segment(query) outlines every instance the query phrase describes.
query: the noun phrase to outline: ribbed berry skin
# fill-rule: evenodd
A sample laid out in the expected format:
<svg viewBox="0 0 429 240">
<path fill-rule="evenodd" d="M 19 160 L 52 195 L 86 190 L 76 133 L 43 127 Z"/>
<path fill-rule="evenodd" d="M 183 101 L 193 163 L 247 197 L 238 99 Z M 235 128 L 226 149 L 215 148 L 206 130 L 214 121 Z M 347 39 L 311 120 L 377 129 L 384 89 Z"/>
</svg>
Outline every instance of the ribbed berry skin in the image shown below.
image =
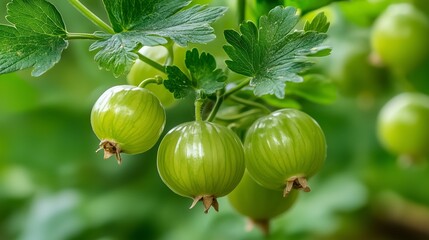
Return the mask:
<svg viewBox="0 0 429 240">
<path fill-rule="evenodd" d="M 214 123 L 202 121 L 195 121 L 181 124 L 170 130 L 161 142 L 158 149 L 157 164 L 159 174 L 165 184 L 173 191 L 179 195 L 192 198 L 200 196 L 209 196 L 220 197 L 224 196 L 233 190 L 239 183 L 244 173 L 245 165 L 244 154 L 242 144 L 239 139 L 233 131 L 223 126 Z"/>
<path fill-rule="evenodd" d="M 102 141 L 109 141 L 115 143 L 122 152 L 132 154 L 142 153 L 153 147 L 159 138 L 165 126 L 166 116 L 165 111 L 157 97 L 148 90 L 142 88 L 129 85 L 115 86 L 105 91 L 98 99 L 94 105 L 91 114 L 91 122 L 92 128 L 97 137 Z"/>
<path fill-rule="evenodd" d="M 246 160 L 246 166 L 250 174 L 256 182 L 267 188 L 275 190 L 284 190 L 287 183 L 295 178 L 303 178 L 307 179 L 317 173 L 323 165 L 326 157 L 326 143 L 324 133 L 316 121 L 307 114 L 301 111 L 293 109 L 283 109 L 274 112 L 257 120 L 249 129 L 245 138 L 244 145 Z"/>
</svg>

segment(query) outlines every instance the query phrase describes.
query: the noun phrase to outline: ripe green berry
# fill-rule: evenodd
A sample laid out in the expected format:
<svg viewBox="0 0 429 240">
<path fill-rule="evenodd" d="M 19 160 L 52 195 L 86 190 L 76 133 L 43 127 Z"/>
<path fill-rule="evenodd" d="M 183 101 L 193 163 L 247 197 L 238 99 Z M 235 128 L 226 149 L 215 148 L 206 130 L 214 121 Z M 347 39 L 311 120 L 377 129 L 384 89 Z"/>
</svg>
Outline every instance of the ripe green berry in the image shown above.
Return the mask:
<svg viewBox="0 0 429 240">
<path fill-rule="evenodd" d="M 381 62 L 397 71 L 408 72 L 418 66 L 424 59 L 428 57 L 429 51 L 429 19 L 413 5 L 408 3 L 391 4 L 379 17 L 374 24 L 371 36 L 371 45 L 374 52 Z"/>
<path fill-rule="evenodd" d="M 135 154 L 141 153 L 146 151 L 153 147 L 159 138 L 164 128 L 166 119 L 165 111 L 160 102 L 150 91 L 145 89 L 128 85 L 115 86 L 105 91 L 98 99 L 94 105 L 91 112 L 91 123 L 93 131 L 100 140 L 100 149 L 104 149 L 104 159 L 108 158 L 114 154 L 120 164 L 121 158 L 120 153 Z"/>
<path fill-rule="evenodd" d="M 429 156 L 429 130 L 428 126 L 429 122 L 429 96 L 419 93 L 412 93 L 410 92 L 397 95 L 387 102 L 380 111 L 378 118 L 378 135 L 381 142 L 386 149 L 391 152 L 407 158 L 413 161 Z"/>
<path fill-rule="evenodd" d="M 294 109 L 283 109 L 274 112 L 257 120 L 249 129 L 245 138 L 244 147 L 246 159 L 246 166 L 250 174 L 257 183 L 267 188 L 275 190 L 283 190 L 284 197 L 294 188 L 311 191 L 307 183 L 307 179 L 317 173 L 322 167 L 326 157 L 326 143 L 324 133 L 316 121 L 311 117 L 305 113 Z"/>
<path fill-rule="evenodd" d="M 192 209 L 198 201 L 203 201 L 206 214 L 211 206 L 218 212 L 218 204 L 216 198 L 224 196 L 233 190 L 239 183 L 243 175 L 245 167 L 245 162 L 242 144 L 237 136 L 229 129 L 225 127 L 214 123 L 201 121 L 196 121 L 180 124 L 168 132 L 161 142 L 158 150 L 157 163 L 159 175 L 163 181 L 171 190 L 179 195 L 195 199 L 191 207 Z"/>
</svg>

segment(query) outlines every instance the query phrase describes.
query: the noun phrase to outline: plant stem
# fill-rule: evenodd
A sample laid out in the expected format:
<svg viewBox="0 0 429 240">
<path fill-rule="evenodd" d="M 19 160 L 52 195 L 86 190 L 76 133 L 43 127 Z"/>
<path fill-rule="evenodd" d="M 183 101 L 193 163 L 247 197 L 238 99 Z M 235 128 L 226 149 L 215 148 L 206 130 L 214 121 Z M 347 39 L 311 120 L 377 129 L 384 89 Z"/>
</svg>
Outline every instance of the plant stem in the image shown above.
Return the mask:
<svg viewBox="0 0 429 240">
<path fill-rule="evenodd" d="M 71 4 L 72 5 L 87 18 L 95 24 L 106 31 L 107 32 L 113 34 L 116 32 L 107 24 L 96 15 L 92 12 L 84 5 L 78 0 L 68 0 Z"/>
<path fill-rule="evenodd" d="M 267 107 L 262 104 L 252 101 L 247 100 L 231 94 L 230 99 L 231 100 L 238 103 L 255 108 L 261 109 L 264 112 L 268 114 L 271 113 L 271 110 L 267 108 Z"/>
<path fill-rule="evenodd" d="M 243 81 L 234 87 L 232 88 L 228 91 L 224 93 L 222 97 L 225 99 L 229 97 L 231 95 L 240 90 L 244 87 L 248 85 L 250 82 L 250 78 L 244 80 Z"/>
<path fill-rule="evenodd" d="M 141 53 L 137 52 L 138 55 L 140 60 L 155 68 L 160 71 L 164 73 L 166 73 L 166 71 L 165 67 L 158 63 L 143 55 Z"/>
<path fill-rule="evenodd" d="M 238 24 L 238 25 L 242 23 L 245 19 L 246 2 L 246 0 L 237 0 L 238 12 L 237 16 Z"/>
<path fill-rule="evenodd" d="M 93 34 L 89 33 L 67 33 L 66 39 L 70 40 L 81 39 L 85 39 L 96 40 L 101 39 Z"/>
<path fill-rule="evenodd" d="M 158 75 L 153 78 L 149 78 L 142 81 L 138 86 L 138 87 L 143 88 L 149 84 L 155 84 L 159 85 L 163 83 L 163 78 Z"/>
<path fill-rule="evenodd" d="M 202 106 L 204 102 L 205 101 L 201 98 L 200 93 L 197 93 L 197 95 L 194 105 L 195 103 L 195 120 L 198 121 L 202 121 L 202 113 L 201 115 L 202 110 Z"/>
<path fill-rule="evenodd" d="M 210 122 L 213 121 L 220 107 L 223 102 L 224 98 L 222 94 L 220 94 L 220 91 L 218 91 L 216 101 L 214 106 L 212 110 L 206 120 Z"/>
<path fill-rule="evenodd" d="M 207 121 L 213 121 L 215 118 L 217 113 L 220 108 L 220 107 L 223 102 L 223 100 L 229 97 L 234 93 L 238 91 L 249 84 L 250 80 L 250 78 L 244 80 L 243 81 L 228 91 L 222 94 L 221 94 L 218 92 L 216 101 L 214 106 L 207 119 Z"/>
</svg>

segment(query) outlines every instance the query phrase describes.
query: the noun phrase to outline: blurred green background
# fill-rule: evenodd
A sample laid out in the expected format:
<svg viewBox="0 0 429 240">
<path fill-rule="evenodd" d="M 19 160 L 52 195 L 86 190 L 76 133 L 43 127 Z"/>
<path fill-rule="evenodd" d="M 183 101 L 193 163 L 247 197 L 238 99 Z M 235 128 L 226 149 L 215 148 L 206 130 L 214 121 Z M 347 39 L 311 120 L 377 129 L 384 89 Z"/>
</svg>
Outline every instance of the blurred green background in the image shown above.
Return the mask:
<svg viewBox="0 0 429 240">
<path fill-rule="evenodd" d="M 156 146 L 149 152 L 135 156 L 125 155 L 121 167 L 112 159 L 104 161 L 101 153 L 95 153 L 99 141 L 92 132 L 89 117 L 92 105 L 101 93 L 111 86 L 126 83 L 125 77 L 115 79 L 111 73 L 99 70 L 88 48 L 91 41 L 72 41 L 64 53 L 61 62 L 41 77 L 33 78 L 28 70 L 0 76 L 0 239 L 47 240 L 70 239 L 245 239 L 265 239 L 260 229 L 246 230 L 246 219 L 233 210 L 225 197 L 220 199 L 220 211 L 204 214 L 201 206 L 188 210 L 191 200 L 176 195 L 163 184 L 157 173 L 156 164 Z M 288 212 L 272 221 L 271 232 L 267 239 L 429 239 L 429 169 L 426 162 L 415 166 L 402 166 L 395 157 L 381 147 L 376 135 L 376 118 L 380 109 L 392 96 L 407 90 L 391 69 L 375 67 L 367 61 L 370 53 L 369 36 L 375 19 L 390 4 L 400 0 L 357 0 L 333 3 L 323 9 L 332 22 L 329 32 L 329 44 L 334 48 L 330 56 L 319 60 L 314 71 L 326 74 L 338 87 L 338 96 L 333 104 L 321 105 L 303 101 L 301 107 L 319 122 L 326 134 L 328 145 L 328 155 L 324 169 L 309 181 L 312 188 L 312 193 L 301 194 L 295 206 Z M 62 14 L 69 32 L 92 32 L 98 30 L 64 0 L 51 0 Z M 167 110 L 167 124 L 165 132 L 177 124 L 194 118 L 192 102 L 186 100 Z M 407 82 L 420 92 L 429 94 L 429 61 L 428 57 L 425 63 L 407 76 Z M 107 19 L 100 1 L 82 1 L 102 18 Z M 6 16 L 6 0 L 0 0 L 0 15 Z M 423 0 L 417 2 L 420 9 L 427 10 L 427 2 Z M 235 16 L 234 7 L 225 17 Z M 0 23 L 5 24 L 6 20 L 2 17 Z"/>
</svg>

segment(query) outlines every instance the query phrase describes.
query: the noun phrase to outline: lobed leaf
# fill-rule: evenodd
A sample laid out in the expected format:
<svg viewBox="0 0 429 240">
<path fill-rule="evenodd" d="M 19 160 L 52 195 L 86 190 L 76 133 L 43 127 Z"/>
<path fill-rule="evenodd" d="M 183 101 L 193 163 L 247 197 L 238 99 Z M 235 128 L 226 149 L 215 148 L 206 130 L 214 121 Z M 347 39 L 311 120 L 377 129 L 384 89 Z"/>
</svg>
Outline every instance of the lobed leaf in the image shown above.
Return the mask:
<svg viewBox="0 0 429 240">
<path fill-rule="evenodd" d="M 167 0 L 103 0 L 110 21 L 115 32 L 117 33 L 135 29 L 137 25 L 150 25 L 150 24 L 167 18 L 175 14 L 180 9 L 188 5 L 192 1 L 186 0 L 177 0 L 173 1 Z"/>
<path fill-rule="evenodd" d="M 208 95 L 214 94 L 218 90 L 222 89 L 225 85 L 226 77 L 224 73 L 221 69 L 216 69 L 216 62 L 215 58 L 211 55 L 204 52 L 199 55 L 199 51 L 195 48 L 191 51 L 187 51 L 185 63 L 190 73 L 192 81 L 195 87 L 202 91 Z"/>
<path fill-rule="evenodd" d="M 0 25 L 0 74 L 17 71 L 23 69 L 33 67 L 32 75 L 37 77 L 41 75 L 51 68 L 60 60 L 62 52 L 68 45 L 66 38 L 67 34 L 64 23 L 60 14 L 54 6 L 48 2 L 43 0 L 13 0 L 7 6 L 7 14 L 6 18 L 11 25 Z"/>
<path fill-rule="evenodd" d="M 175 41 L 178 45 L 185 46 L 189 43 L 206 43 L 214 39 L 215 37 L 213 28 L 209 25 L 225 13 L 226 7 L 210 7 L 197 5 L 184 9 L 191 1 L 185 0 L 170 1 L 168 0 L 103 0 L 111 23 L 115 32 L 114 34 L 97 34 L 103 38 L 95 43 L 89 49 L 94 50 L 101 49 L 97 54 L 95 59 L 101 68 L 113 71 L 114 75 L 118 76 L 129 70 L 131 66 L 137 58 L 136 51 L 143 46 L 153 46 L 166 44 L 169 39 Z M 121 49 L 113 49 L 118 45 Z"/>
<path fill-rule="evenodd" d="M 227 66 L 233 71 L 243 75 L 251 77 L 250 86 L 254 87 L 254 91 L 255 95 L 260 96 L 267 94 L 273 94 L 280 98 L 284 98 L 286 82 L 299 82 L 303 79 L 297 74 L 310 67 L 312 63 L 308 61 L 307 57 L 321 55 L 329 53 L 326 47 L 320 46 L 327 37 L 325 29 L 329 26 L 323 14 L 318 16 L 314 21 L 308 25 L 307 30 L 296 30 L 294 29 L 299 20 L 296 9 L 291 7 L 276 7 L 269 12 L 267 16 L 261 16 L 259 28 L 253 22 L 246 22 L 240 25 L 240 33 L 230 30 L 225 30 L 225 37 L 229 45 L 223 47 L 225 51 L 231 59 L 226 61 Z"/>
<path fill-rule="evenodd" d="M 226 76 L 221 69 L 216 69 L 216 62 L 214 57 L 208 53 L 204 53 L 199 54 L 198 50 L 195 47 L 192 51 L 188 50 L 186 54 L 185 64 L 189 72 L 189 77 L 176 66 L 168 66 L 167 69 L 168 79 L 164 83 L 165 87 L 171 92 L 174 93 L 174 98 L 183 98 L 193 91 L 197 91 L 206 95 L 210 95 L 216 93 L 216 91 L 222 89 L 225 85 Z"/>
<path fill-rule="evenodd" d="M 168 80 L 164 80 L 164 85 L 169 91 L 173 93 L 175 98 L 178 99 L 186 97 L 187 95 L 193 91 L 193 85 L 190 79 L 176 66 L 166 66 L 166 71 L 168 75 Z"/>
<path fill-rule="evenodd" d="M 128 71 L 131 66 L 135 61 L 138 57 L 134 50 L 138 48 L 138 43 L 128 38 L 122 34 L 116 34 L 97 41 L 90 46 L 91 51 L 98 49 L 102 49 L 95 55 L 94 59 L 99 63 L 99 67 L 105 69 L 110 69 L 115 76 L 119 76 L 124 72 Z M 99 34 L 96 36 L 107 36 L 104 34 Z"/>
</svg>

